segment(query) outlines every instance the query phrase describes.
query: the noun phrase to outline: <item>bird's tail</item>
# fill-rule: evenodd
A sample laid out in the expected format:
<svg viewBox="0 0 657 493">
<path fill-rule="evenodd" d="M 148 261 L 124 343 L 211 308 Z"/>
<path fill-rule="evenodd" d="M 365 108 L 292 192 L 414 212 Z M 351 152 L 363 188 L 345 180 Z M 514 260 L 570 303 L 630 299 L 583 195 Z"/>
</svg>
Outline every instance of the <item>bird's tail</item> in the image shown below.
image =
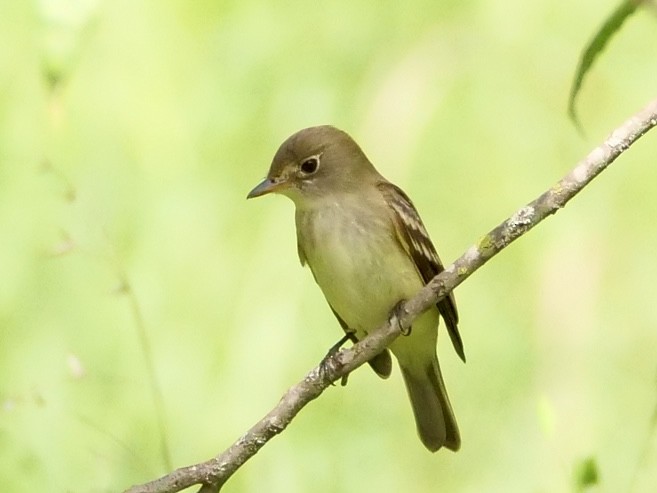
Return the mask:
<svg viewBox="0 0 657 493">
<path fill-rule="evenodd" d="M 437 356 L 434 356 L 430 364 L 423 368 L 402 367 L 401 370 L 411 402 L 416 422 L 417 430 L 422 442 L 430 451 L 435 452 L 443 446 L 456 452 L 460 447 L 460 436 L 458 428 L 441 373 Z"/>
</svg>

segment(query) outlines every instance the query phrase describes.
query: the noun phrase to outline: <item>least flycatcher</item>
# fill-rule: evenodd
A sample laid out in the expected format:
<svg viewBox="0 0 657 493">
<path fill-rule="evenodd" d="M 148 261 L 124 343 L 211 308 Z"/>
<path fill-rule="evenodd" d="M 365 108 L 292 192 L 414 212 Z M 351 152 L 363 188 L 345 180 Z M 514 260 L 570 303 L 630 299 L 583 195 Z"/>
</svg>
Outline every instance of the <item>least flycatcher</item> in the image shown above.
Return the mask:
<svg viewBox="0 0 657 493">
<path fill-rule="evenodd" d="M 298 254 L 302 265 L 307 264 L 347 336 L 355 342 L 383 324 L 400 301 L 408 299 L 444 268 L 414 206 L 404 192 L 379 174 L 361 149 L 348 134 L 331 126 L 318 126 L 299 131 L 285 141 L 275 155 L 266 179 L 247 195 L 251 198 L 274 192 L 288 196 L 295 204 Z M 443 447 L 456 451 L 460 446 L 460 435 L 442 376 L 436 352 L 439 316 L 443 318 L 456 352 L 465 361 L 462 341 L 457 327 L 458 317 L 454 298 L 451 294 L 415 320 L 409 335 L 399 337 L 388 347 L 398 360 L 411 402 L 420 439 L 429 450 L 435 451 Z M 387 349 L 369 362 L 376 373 L 384 379 L 391 374 L 391 359 Z"/>
</svg>

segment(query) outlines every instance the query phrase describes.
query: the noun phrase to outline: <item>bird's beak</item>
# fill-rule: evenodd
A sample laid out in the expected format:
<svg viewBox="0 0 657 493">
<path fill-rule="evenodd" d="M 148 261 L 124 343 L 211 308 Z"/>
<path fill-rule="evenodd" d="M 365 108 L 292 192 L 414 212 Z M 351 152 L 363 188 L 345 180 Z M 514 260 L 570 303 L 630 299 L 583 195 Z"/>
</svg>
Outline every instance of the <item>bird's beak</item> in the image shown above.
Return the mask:
<svg viewBox="0 0 657 493">
<path fill-rule="evenodd" d="M 247 199 L 255 198 L 266 194 L 274 192 L 280 188 L 286 183 L 285 180 L 278 179 L 266 178 L 249 192 L 247 196 Z"/>
</svg>

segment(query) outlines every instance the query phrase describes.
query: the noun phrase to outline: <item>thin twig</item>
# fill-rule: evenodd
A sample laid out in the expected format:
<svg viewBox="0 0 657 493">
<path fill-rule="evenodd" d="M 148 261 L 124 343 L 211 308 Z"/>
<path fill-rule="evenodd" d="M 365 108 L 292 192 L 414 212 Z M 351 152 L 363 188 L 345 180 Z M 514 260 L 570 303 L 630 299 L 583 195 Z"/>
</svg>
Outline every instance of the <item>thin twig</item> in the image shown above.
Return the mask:
<svg viewBox="0 0 657 493">
<path fill-rule="evenodd" d="M 169 471 L 172 467 L 172 460 L 167 438 L 166 429 L 165 408 L 163 392 L 157 377 L 156 368 L 146 325 L 138 299 L 126 274 L 117 261 L 117 269 L 120 282 L 120 290 L 128 299 L 131 313 L 133 317 L 139 341 L 139 347 L 141 351 L 152 396 L 160 445 L 160 449 L 163 466 Z"/>
<path fill-rule="evenodd" d="M 397 319 L 389 321 L 353 347 L 341 351 L 329 358 L 323 372 L 318 367 L 309 372 L 301 382 L 289 389 L 278 404 L 229 448 L 209 461 L 178 469 L 160 479 L 130 488 L 124 493 L 174 493 L 197 484 L 203 485 L 201 492 L 216 492 L 241 465 L 254 455 L 272 438 L 283 431 L 300 410 L 319 395 L 334 382 L 366 362 L 387 346 L 422 313 L 460 284 L 492 257 L 547 217 L 560 209 L 602 171 L 644 134 L 657 124 L 657 99 L 613 132 L 603 143 L 577 164 L 573 170 L 538 198 L 521 208 L 510 217 L 483 237 L 443 272 L 437 276 L 404 305 Z"/>
</svg>

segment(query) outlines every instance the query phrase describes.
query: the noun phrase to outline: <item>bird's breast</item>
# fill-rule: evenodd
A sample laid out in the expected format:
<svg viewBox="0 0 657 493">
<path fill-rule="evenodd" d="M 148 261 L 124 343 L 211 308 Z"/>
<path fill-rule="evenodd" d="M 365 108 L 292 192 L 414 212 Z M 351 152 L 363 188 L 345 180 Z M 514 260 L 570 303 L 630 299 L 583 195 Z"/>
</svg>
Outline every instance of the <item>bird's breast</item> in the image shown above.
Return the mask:
<svg viewBox="0 0 657 493">
<path fill-rule="evenodd" d="M 409 298 L 417 292 L 423 284 L 412 261 L 397 241 L 392 223 L 387 215 L 378 215 L 355 206 L 351 208 L 344 204 L 335 204 L 318 210 L 297 212 L 298 241 L 315 278 L 330 305 L 347 324 L 350 328 L 355 329 L 360 337 L 385 322 L 391 310 L 400 300 Z"/>
</svg>

